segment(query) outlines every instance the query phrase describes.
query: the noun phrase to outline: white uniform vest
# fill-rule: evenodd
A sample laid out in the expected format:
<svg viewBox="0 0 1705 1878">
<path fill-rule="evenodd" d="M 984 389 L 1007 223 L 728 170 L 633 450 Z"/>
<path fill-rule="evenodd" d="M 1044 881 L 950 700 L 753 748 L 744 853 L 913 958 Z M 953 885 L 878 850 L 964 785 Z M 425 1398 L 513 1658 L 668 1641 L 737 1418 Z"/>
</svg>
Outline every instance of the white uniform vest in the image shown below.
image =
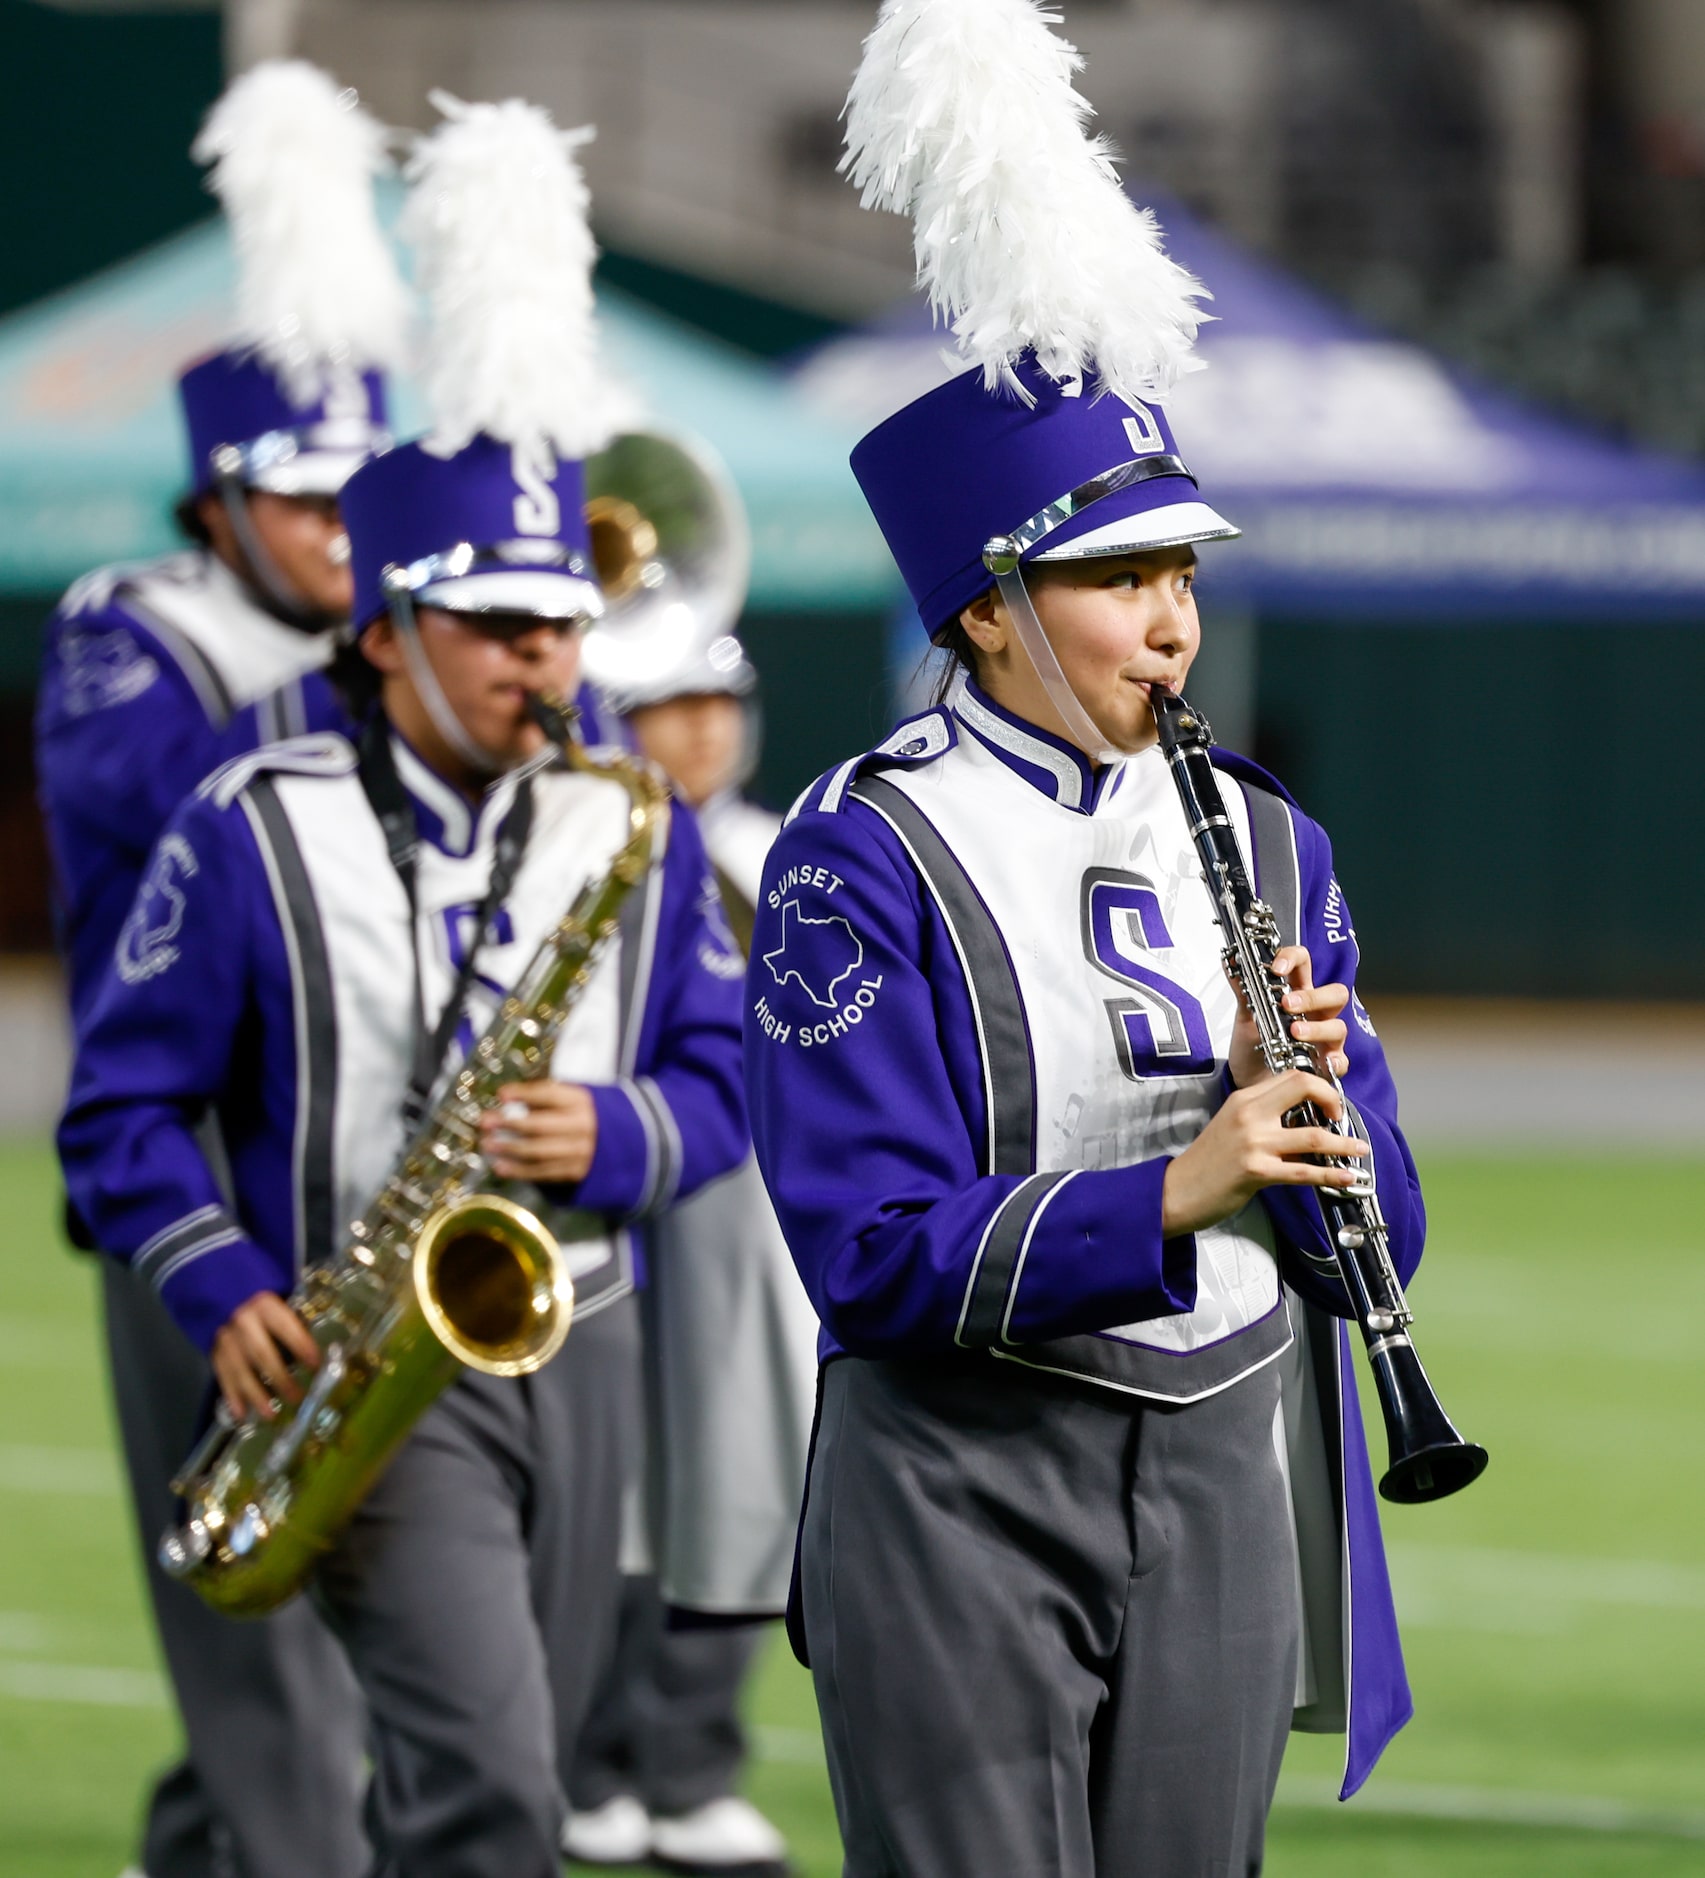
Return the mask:
<svg viewBox="0 0 1705 1878">
<path fill-rule="evenodd" d="M 144 566 L 102 570 L 74 587 L 66 598 L 67 611 L 104 603 L 113 596 L 161 641 L 193 687 L 211 723 L 221 728 L 235 710 L 261 699 L 309 671 L 322 669 L 332 657 L 334 634 L 306 632 L 286 624 L 258 606 L 238 578 L 209 551 L 189 550 Z M 306 726 L 285 720 L 272 727 L 279 736 L 298 734 Z"/>
<path fill-rule="evenodd" d="M 298 1043 L 298 1259 L 325 1256 L 391 1171 L 403 1143 L 401 1107 L 414 1060 L 416 955 L 420 963 L 428 1022 L 442 1009 L 489 882 L 495 835 L 514 795 L 513 779 L 497 786 L 478 820 L 442 783 L 433 805 L 463 816 L 463 829 L 449 828 L 444 849 L 422 840 L 418 848 L 416 944 L 411 948 L 407 899 L 359 780 L 348 744 L 332 739 L 301 739 L 286 751 L 324 750 L 335 773 L 293 774 L 273 758 L 265 774 L 234 777 L 265 857 L 291 957 Z M 509 897 L 490 929 L 464 1010 L 476 1036 L 586 880 L 603 873 L 628 833 L 628 796 L 614 783 L 552 769 L 534 777 L 535 814 L 526 853 Z M 661 850 L 649 878 L 630 895 L 623 922 L 561 1033 L 552 1063 L 556 1077 L 588 1083 L 616 1082 L 631 1074 L 660 898 Z M 612 1231 L 602 1216 L 546 1205 L 535 1187 L 510 1182 L 503 1188 L 545 1217 L 569 1254 L 582 1315 L 632 1286 L 631 1248 L 625 1230 Z M 418 788 L 418 765 L 401 753 L 404 781 Z M 451 1046 L 445 1076 L 460 1057 Z"/>
<path fill-rule="evenodd" d="M 859 779 L 849 792 L 884 815 L 906 842 L 957 943 L 977 1010 L 990 1106 L 990 1172 L 1059 1173 L 1130 1165 L 1187 1148 L 1220 1105 L 1237 1002 L 1221 965 L 1221 944 L 1180 805 L 1158 749 L 1124 762 L 1088 815 L 1062 807 L 962 730 L 955 746 L 923 767 Z M 1214 1392 L 1276 1357 L 1290 1342 L 1270 1219 L 1257 1200 L 1231 1219 L 1197 1234 L 1198 1301 L 1194 1311 L 1040 1345 L 997 1345 L 994 1353 L 1164 1399 L 1187 1400 Z M 1243 788 L 1224 778 L 1227 805 L 1248 852 L 1250 813 Z M 1061 761 L 1037 739 L 1035 761 Z"/>
</svg>

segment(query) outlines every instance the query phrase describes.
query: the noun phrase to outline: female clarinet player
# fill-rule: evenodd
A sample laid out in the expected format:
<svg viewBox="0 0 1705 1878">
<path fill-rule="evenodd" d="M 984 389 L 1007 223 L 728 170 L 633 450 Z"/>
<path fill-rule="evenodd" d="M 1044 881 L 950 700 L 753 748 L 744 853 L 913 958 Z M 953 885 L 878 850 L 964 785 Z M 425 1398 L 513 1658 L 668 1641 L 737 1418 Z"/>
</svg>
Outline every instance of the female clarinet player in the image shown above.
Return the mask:
<svg viewBox="0 0 1705 1878">
<path fill-rule="evenodd" d="M 1032 0 L 887 0 L 849 101 L 849 165 L 869 204 L 914 212 L 920 271 L 970 367 L 886 420 L 855 449 L 853 468 L 950 675 L 939 704 L 807 789 L 767 861 L 757 910 L 745 1017 L 748 1091 L 760 1165 L 824 1332 L 820 1412 L 800 1541 L 792 1632 L 816 1682 L 849 1875 L 1179 1878 L 1255 1874 L 1288 1729 L 1347 1731 L 1346 1796 L 1411 1712 L 1341 1319 L 1315 1188 L 1374 1180 L 1402 1277 L 1419 1261 L 1425 1216 L 1380 1046 L 1353 992 L 1358 955 L 1324 832 L 1252 763 L 1215 752 L 1230 818 L 1288 932 L 1275 964 L 1296 1038 L 1319 1047 L 1343 1080 L 1267 1072 L 1223 965 L 1212 907 L 1156 734 L 1150 692 L 1182 688 L 1198 648 L 1194 545 L 1237 533 L 1203 499 L 1153 398 L 1188 364 L 1200 293 L 1120 190 L 1070 82 L 1077 61 Z M 1354 1119 L 1361 1173 L 1315 1162 L 1342 1138 L 1283 1120 L 1304 1099 Z"/>
</svg>

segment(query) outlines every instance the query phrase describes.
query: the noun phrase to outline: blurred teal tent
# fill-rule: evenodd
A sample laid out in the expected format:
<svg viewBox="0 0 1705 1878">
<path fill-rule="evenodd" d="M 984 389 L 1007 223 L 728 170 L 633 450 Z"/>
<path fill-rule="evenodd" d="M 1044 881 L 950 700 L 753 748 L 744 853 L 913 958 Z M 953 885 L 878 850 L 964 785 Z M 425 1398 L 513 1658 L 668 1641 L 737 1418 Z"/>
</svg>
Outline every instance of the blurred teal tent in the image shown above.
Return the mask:
<svg viewBox="0 0 1705 1878">
<path fill-rule="evenodd" d="M 77 287 L 0 321 L 0 595 L 44 595 L 99 564 L 151 556 L 176 545 L 170 510 L 187 473 L 173 383 L 183 363 L 222 342 L 230 317 L 233 268 L 225 225 L 219 221 L 193 229 Z M 846 464 L 854 427 L 814 411 L 780 373 L 623 295 L 604 290 L 599 301 L 611 357 L 643 394 L 652 423 L 705 438 L 724 457 L 750 511 L 754 543 L 752 604 L 757 609 L 854 611 L 891 602 L 898 580 Z M 421 428 L 420 401 L 406 385 L 396 401 L 399 434 Z"/>
</svg>

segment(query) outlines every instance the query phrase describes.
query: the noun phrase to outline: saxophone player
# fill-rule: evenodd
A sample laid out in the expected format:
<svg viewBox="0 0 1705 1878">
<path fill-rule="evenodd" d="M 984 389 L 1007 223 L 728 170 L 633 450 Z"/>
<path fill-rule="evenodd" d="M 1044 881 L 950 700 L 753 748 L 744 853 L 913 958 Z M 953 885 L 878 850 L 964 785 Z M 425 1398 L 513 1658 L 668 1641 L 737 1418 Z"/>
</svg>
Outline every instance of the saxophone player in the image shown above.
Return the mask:
<svg viewBox="0 0 1705 1878">
<path fill-rule="evenodd" d="M 370 462 L 344 491 L 370 705 L 355 741 L 328 734 L 284 742 L 223 767 L 181 808 L 159 843 L 88 1028 L 60 1141 L 72 1193 L 106 1246 L 148 1282 L 209 1361 L 227 1407 L 241 1415 L 297 1398 L 315 1346 L 285 1300 L 305 1262 L 328 1259 L 396 1158 L 406 1127 L 588 879 L 602 876 L 628 836 L 627 793 L 613 782 L 542 764 L 530 697 L 575 690 L 581 630 L 598 615 L 579 460 L 607 438 L 615 406 L 594 359 L 584 187 L 567 138 L 533 107 L 442 104 L 447 119 L 416 153 L 408 216 L 429 301 L 433 433 Z M 506 1088 L 482 1135 L 488 1168 L 546 1218 L 573 1257 L 577 1325 L 562 1355 L 521 1382 L 465 1375 L 428 1411 L 327 1556 L 314 1588 L 367 1698 L 374 1744 L 371 1825 L 381 1868 L 411 1878 L 546 1878 L 557 1871 L 561 1813 L 553 1741 L 577 1725 L 615 1611 L 621 1488 L 630 1470 L 637 1332 L 629 1226 L 739 1163 L 747 1146 L 739 1079 L 737 968 L 709 915 L 708 866 L 691 816 L 680 814 L 562 1033 L 547 1082 Z M 218 1113 L 235 1185 L 227 1206 L 193 1135 L 205 1110 Z"/>
<path fill-rule="evenodd" d="M 239 259 L 237 341 L 183 371 L 178 388 L 189 444 L 189 484 L 178 514 L 191 545 L 158 561 L 97 570 L 72 586 L 49 624 L 35 738 L 74 1032 L 83 1031 L 154 843 L 179 800 L 225 757 L 285 730 L 321 728 L 333 706 L 320 674 L 350 607 L 351 583 L 337 494 L 355 467 L 388 441 L 382 368 L 400 351 L 407 301 L 372 203 L 373 172 L 383 164 L 383 131 L 323 73 L 303 64 L 268 62 L 242 76 L 215 107 L 195 148 L 227 213 Z M 307 1605 L 239 1630 L 160 1572 L 153 1547 L 173 1505 L 169 1485 L 202 1412 L 206 1368 L 146 1286 L 110 1259 L 102 1271 L 104 1325 L 116 1413 L 156 1624 L 185 1735 L 186 1754 L 149 1796 L 138 1863 L 148 1878 L 204 1878 L 232 1858 L 247 1878 L 356 1878 L 369 1858 L 359 1819 L 364 1719 L 339 1651 Z"/>
<path fill-rule="evenodd" d="M 1286 1027 L 1344 1078 L 1269 1074 L 1227 975 L 1190 828 L 1157 743 L 1151 693 L 1181 687 L 1199 646 L 1195 545 L 1237 533 L 1204 499 L 1155 400 L 1188 360 L 1200 295 L 1084 135 L 1072 54 L 1031 0 L 887 0 L 848 104 L 849 168 L 869 201 L 915 213 L 922 275 L 954 327 L 969 369 L 907 405 L 856 445 L 852 467 L 949 672 L 940 703 L 806 790 L 769 856 L 757 905 L 746 1013 L 748 1091 L 759 1164 L 825 1332 L 821 1408 L 800 1539 L 795 1636 L 814 1672 L 849 1878 L 901 1872 L 1167 1878 L 1254 1872 L 1290 1728 L 1347 1733 L 1346 1798 L 1411 1713 L 1337 1282 L 1316 1191 L 1373 1181 L 1402 1277 L 1420 1260 L 1425 1214 L 1379 1043 L 1353 995 L 1358 954 L 1325 834 L 1254 764 L 1216 750 L 1229 814 L 1293 943 L 1277 949 Z M 1303 1099 L 1360 1115 L 1352 1174 L 1331 1130 L 1283 1124 Z"/>
</svg>

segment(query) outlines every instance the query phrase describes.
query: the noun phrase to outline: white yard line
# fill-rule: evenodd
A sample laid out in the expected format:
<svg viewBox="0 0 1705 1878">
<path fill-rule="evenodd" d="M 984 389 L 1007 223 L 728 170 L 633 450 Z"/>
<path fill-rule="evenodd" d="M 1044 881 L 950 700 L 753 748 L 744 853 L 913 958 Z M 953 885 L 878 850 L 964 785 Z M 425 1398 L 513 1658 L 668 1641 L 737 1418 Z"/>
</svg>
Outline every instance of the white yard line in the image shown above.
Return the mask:
<svg viewBox="0 0 1705 1878">
<path fill-rule="evenodd" d="M 1395 1566 L 1406 1573 L 1474 1588 L 1519 1589 L 1523 1595 L 1555 1597 L 1581 1602 L 1705 1612 L 1705 1568 L 1656 1560 L 1632 1558 L 1598 1558 L 1484 1547 L 1450 1547 L 1397 1543 L 1388 1548 Z"/>
<path fill-rule="evenodd" d="M 1389 1549 L 1395 1595 L 1401 1620 L 1408 1626 L 1510 1635 L 1556 1634 L 1631 1612 L 1705 1613 L 1705 1568 L 1656 1560 L 1593 1558 L 1502 1549 L 1395 1544 Z"/>
<path fill-rule="evenodd" d="M 167 1699 L 163 1681 L 155 1671 L 39 1662 L 0 1660 L 0 1697 L 110 1707 L 164 1709 Z"/>
<path fill-rule="evenodd" d="M 42 1445 L 0 1444 L 0 1492 L 112 1496 L 118 1493 L 119 1479 L 115 1459 L 108 1450 L 89 1448 L 65 1448 Z"/>
<path fill-rule="evenodd" d="M 1537 1828 L 1705 1840 L 1705 1813 L 1643 1806 L 1598 1796 L 1531 1792 L 1384 1781 L 1377 1778 L 1348 1804 L 1348 1809 L 1382 1816 L 1436 1819 Z M 1280 1782 L 1276 1803 L 1280 1808 L 1323 1809 L 1340 1806 L 1334 1782 L 1285 1777 Z"/>
</svg>

